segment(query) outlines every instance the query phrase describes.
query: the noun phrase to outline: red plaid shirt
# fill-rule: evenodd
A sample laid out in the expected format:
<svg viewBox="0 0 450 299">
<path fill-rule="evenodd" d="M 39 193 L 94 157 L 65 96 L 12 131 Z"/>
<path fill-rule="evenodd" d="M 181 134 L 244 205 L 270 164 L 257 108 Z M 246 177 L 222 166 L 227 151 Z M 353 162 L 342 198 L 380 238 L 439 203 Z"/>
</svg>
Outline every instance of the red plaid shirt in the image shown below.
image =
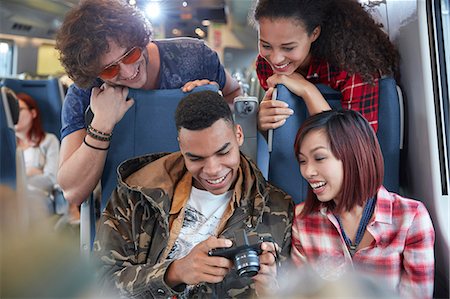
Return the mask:
<svg viewBox="0 0 450 299">
<path fill-rule="evenodd" d="M 316 84 L 320 83 L 325 84 L 336 90 L 339 90 L 342 94 L 342 107 L 346 109 L 358 111 L 365 117 L 376 132 L 378 128 L 378 107 L 379 87 L 378 78 L 376 78 L 374 84 L 364 82 L 359 74 L 351 75 L 347 72 L 334 67 L 324 60 L 313 58 L 309 67 L 306 79 L 312 83 Z M 256 69 L 260 85 L 266 90 L 268 89 L 266 80 L 273 75 L 273 71 L 269 63 L 263 57 L 258 56 L 256 64 Z"/>
<path fill-rule="evenodd" d="M 431 298 L 433 293 L 434 271 L 434 231 L 430 217 L 425 207 L 421 202 L 405 198 L 393 193 L 390 193 L 382 186 L 378 192 L 374 216 L 367 226 L 367 231 L 373 236 L 374 240 L 370 246 L 358 249 L 352 258 L 343 238 L 340 227 L 334 215 L 325 208 L 303 218 L 299 216 L 303 204 L 297 205 L 292 230 L 292 245 L 291 256 L 294 263 L 298 266 L 308 263 L 322 278 L 331 280 L 336 279 L 349 269 L 354 269 L 369 275 L 385 285 L 399 292 L 405 298 Z"/>
</svg>

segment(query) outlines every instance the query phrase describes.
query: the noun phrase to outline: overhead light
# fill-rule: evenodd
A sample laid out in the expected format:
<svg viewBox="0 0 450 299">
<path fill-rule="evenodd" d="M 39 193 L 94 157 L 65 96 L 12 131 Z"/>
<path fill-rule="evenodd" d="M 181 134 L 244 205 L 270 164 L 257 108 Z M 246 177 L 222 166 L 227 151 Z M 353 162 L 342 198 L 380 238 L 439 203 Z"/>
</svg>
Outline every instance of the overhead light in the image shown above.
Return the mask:
<svg viewBox="0 0 450 299">
<path fill-rule="evenodd" d="M 195 30 L 195 32 L 198 36 L 202 38 L 205 37 L 205 33 L 201 28 L 197 27 Z"/>
<path fill-rule="evenodd" d="M 177 28 L 173 28 L 172 30 L 172 34 L 175 36 L 181 36 L 182 33 L 181 30 L 180 30 Z"/>
<path fill-rule="evenodd" d="M 187 1 L 183 1 L 182 4 L 183 7 L 187 7 L 188 5 Z"/>
<path fill-rule="evenodd" d="M 200 23 L 204 26 L 208 26 L 212 23 L 211 22 L 210 20 L 205 20 L 207 19 L 204 20 Z"/>
<path fill-rule="evenodd" d="M 160 15 L 161 10 L 160 3 L 158 2 L 153 2 L 153 1 L 148 3 L 145 9 L 145 11 L 147 15 L 151 20 L 158 19 Z"/>
<path fill-rule="evenodd" d="M 136 0 L 130 0 L 128 1 L 130 5 L 135 6 L 136 4 Z"/>
</svg>

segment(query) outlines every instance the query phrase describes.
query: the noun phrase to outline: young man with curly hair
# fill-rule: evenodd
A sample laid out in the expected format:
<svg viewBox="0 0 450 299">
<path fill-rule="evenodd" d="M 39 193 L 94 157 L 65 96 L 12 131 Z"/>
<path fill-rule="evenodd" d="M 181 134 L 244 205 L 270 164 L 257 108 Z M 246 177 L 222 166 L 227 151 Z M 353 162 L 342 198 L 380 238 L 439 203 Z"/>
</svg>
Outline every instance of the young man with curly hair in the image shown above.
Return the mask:
<svg viewBox="0 0 450 299">
<path fill-rule="evenodd" d="M 58 181 L 64 192 L 65 197 L 72 203 L 79 204 L 93 191 L 102 174 L 112 131 L 133 103 L 133 99 L 127 100 L 128 88 L 151 90 L 181 88 L 185 91 L 191 91 L 195 86 L 207 84 L 218 84 L 229 104 L 241 92 L 238 83 L 225 71 L 218 58 L 217 53 L 210 49 L 200 40 L 187 38 L 160 40 L 151 40 L 151 25 L 137 8 L 122 0 L 91 0 L 82 2 L 68 13 L 58 34 L 56 47 L 60 52 L 60 59 L 69 77 L 76 83 L 70 87 L 63 106 L 62 119 L 60 166 L 58 174 Z M 84 118 L 85 111 L 89 103 L 94 116 L 90 126 L 86 129 Z"/>
</svg>

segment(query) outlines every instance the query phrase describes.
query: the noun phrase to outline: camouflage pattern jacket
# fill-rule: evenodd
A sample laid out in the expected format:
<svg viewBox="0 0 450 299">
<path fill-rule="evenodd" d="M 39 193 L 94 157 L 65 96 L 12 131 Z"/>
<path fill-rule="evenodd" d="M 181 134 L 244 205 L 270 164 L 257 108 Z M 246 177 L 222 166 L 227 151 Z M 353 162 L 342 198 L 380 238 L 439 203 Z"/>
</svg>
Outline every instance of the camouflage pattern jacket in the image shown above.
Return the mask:
<svg viewBox="0 0 450 299">
<path fill-rule="evenodd" d="M 182 155 L 178 152 L 170 154 L 153 154 L 131 159 L 124 162 L 118 167 L 119 183 L 101 217 L 94 248 L 94 252 L 100 263 L 99 274 L 100 282 L 113 294 L 128 298 L 155 298 L 184 297 L 184 292 L 179 293 L 167 286 L 164 280 L 165 273 L 172 260 L 167 260 L 164 253 L 170 245 L 169 239 L 174 239 L 171 230 L 174 215 L 170 215 L 171 206 L 181 205 L 175 201 L 173 194 L 177 185 L 187 173 Z M 264 237 L 271 236 L 281 249 L 281 262 L 285 261 L 289 256 L 291 244 L 291 230 L 293 215 L 293 203 L 291 197 L 282 191 L 267 183 L 256 166 L 241 154 L 240 172 L 239 176 L 244 178 L 237 181 L 235 189 L 240 189 L 240 197 L 219 235 L 234 240 L 234 231 L 243 228 L 249 234 L 257 234 Z M 234 270 L 231 270 L 220 284 L 200 283 L 189 290 L 189 297 L 198 298 L 248 298 L 255 294 L 250 278 L 239 278 Z"/>
</svg>

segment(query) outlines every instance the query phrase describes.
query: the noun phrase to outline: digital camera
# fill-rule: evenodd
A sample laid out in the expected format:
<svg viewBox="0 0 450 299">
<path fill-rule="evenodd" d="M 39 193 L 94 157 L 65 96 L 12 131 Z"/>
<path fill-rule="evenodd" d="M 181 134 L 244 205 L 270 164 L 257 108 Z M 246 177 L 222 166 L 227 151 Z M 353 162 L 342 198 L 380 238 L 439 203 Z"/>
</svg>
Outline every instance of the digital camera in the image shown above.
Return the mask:
<svg viewBox="0 0 450 299">
<path fill-rule="evenodd" d="M 256 275 L 260 268 L 259 256 L 262 252 L 261 245 L 264 239 L 256 235 L 247 236 L 246 231 L 242 229 L 234 232 L 235 237 L 235 241 L 231 247 L 225 248 L 219 248 L 211 249 L 208 254 L 211 256 L 219 256 L 227 258 L 234 261 L 234 264 L 237 272 L 240 277 L 251 277 Z"/>
</svg>

